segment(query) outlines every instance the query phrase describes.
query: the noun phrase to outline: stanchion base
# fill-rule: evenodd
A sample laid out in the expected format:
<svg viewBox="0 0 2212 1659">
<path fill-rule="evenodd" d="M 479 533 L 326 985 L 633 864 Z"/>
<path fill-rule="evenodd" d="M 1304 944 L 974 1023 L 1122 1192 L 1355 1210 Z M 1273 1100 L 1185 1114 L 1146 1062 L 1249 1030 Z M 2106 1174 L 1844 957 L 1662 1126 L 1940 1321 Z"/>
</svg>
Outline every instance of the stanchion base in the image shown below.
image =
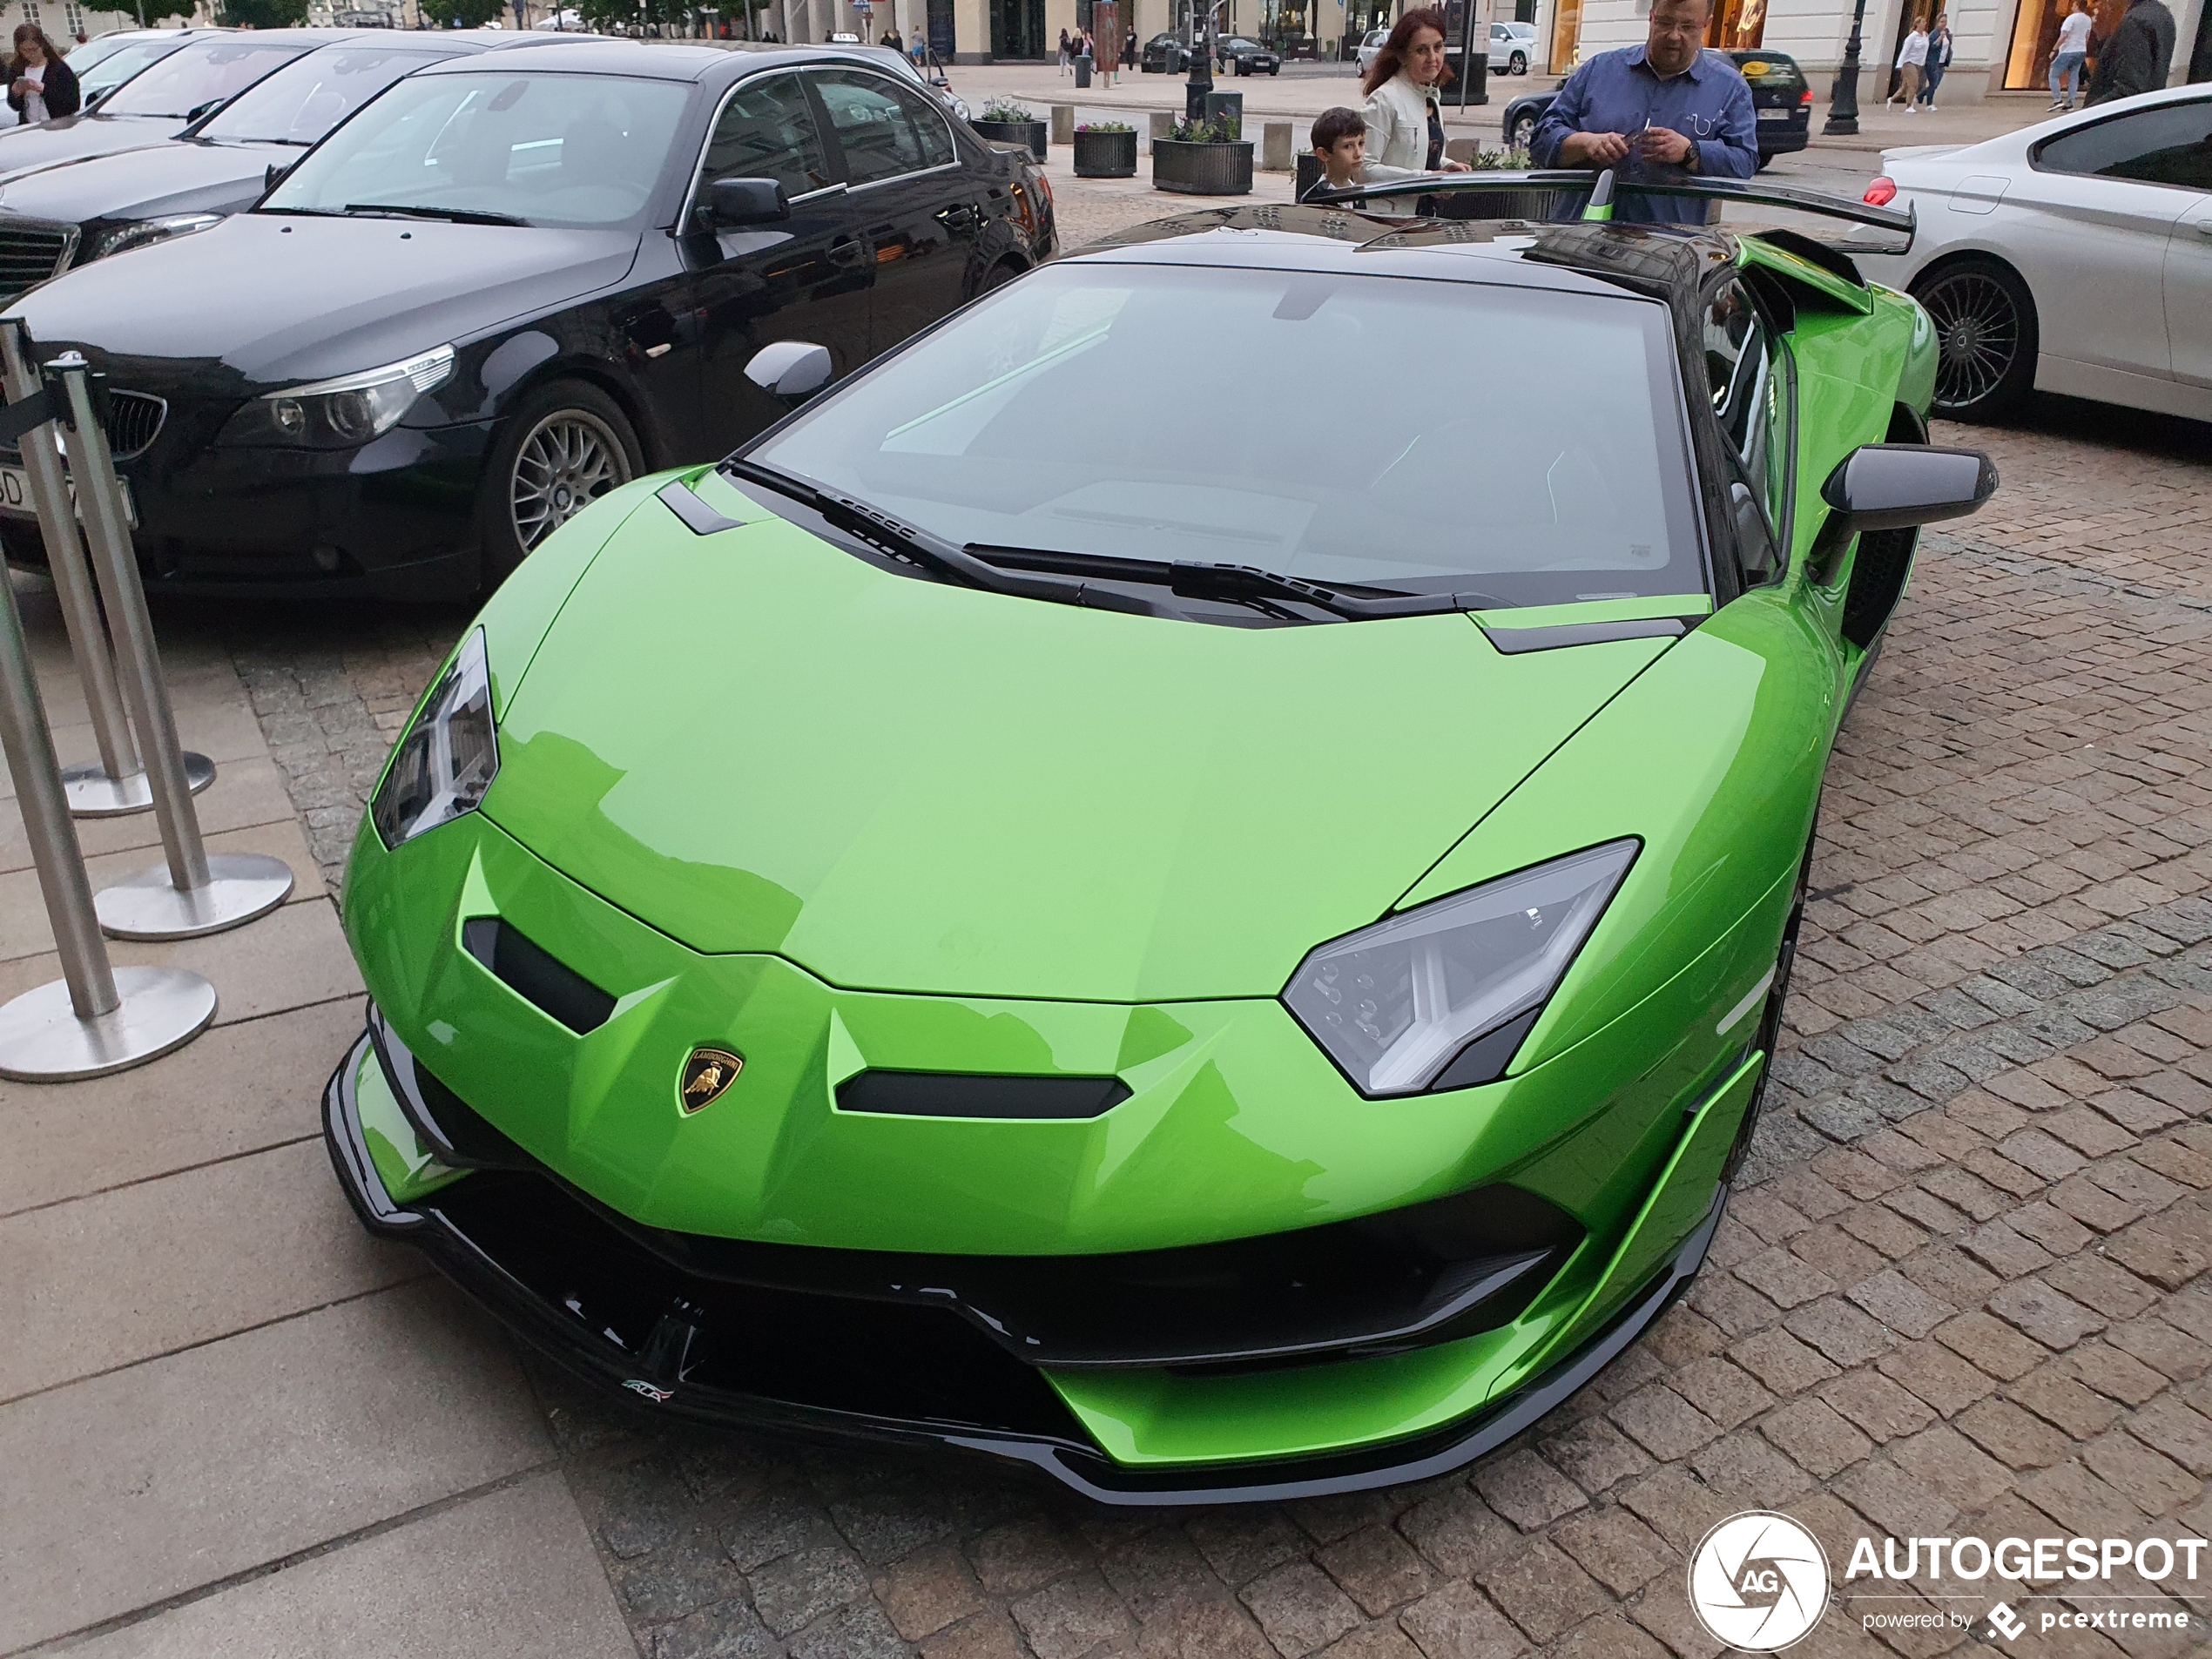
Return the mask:
<svg viewBox="0 0 2212 1659">
<path fill-rule="evenodd" d="M 153 802 L 150 784 L 144 772 L 119 780 L 111 778 L 98 763 L 63 769 L 62 776 L 70 811 L 74 818 L 96 818 L 126 815 L 150 810 Z M 184 751 L 181 757 L 190 792 L 197 795 L 209 786 L 217 773 L 214 763 L 203 754 Z"/>
<path fill-rule="evenodd" d="M 242 925 L 279 907 L 295 885 L 293 872 L 281 860 L 260 854 L 210 854 L 207 860 L 211 879 L 207 887 L 189 893 L 177 890 L 165 864 L 154 867 L 97 894 L 94 901 L 102 931 L 112 937 L 141 940 L 187 938 L 216 933 Z"/>
<path fill-rule="evenodd" d="M 96 1077 L 141 1065 L 184 1045 L 207 1026 L 217 1008 L 214 988 L 200 975 L 179 968 L 118 966 L 112 974 L 121 1001 L 114 1011 L 87 1022 L 76 1017 L 65 981 L 56 980 L 22 995 L 0 1008 L 0 1077 L 19 1081 L 58 1082 Z"/>
</svg>

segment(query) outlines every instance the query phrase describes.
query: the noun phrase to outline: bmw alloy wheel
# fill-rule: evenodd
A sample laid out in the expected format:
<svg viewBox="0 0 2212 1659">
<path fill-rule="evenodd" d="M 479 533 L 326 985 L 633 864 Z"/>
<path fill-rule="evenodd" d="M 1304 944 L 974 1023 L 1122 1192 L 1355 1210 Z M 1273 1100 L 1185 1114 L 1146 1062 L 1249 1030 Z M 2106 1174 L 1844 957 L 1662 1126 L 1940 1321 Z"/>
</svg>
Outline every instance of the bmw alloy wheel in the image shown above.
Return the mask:
<svg viewBox="0 0 2212 1659">
<path fill-rule="evenodd" d="M 1943 273 L 1919 296 L 1938 333 L 1939 354 L 1936 377 L 1936 401 L 1948 409 L 1964 409 L 1995 396 L 2013 370 L 2021 349 L 2021 317 L 2013 296 L 1991 273 L 1973 267 Z"/>
<path fill-rule="evenodd" d="M 510 486 L 511 511 L 516 536 L 524 550 L 533 550 L 549 534 L 595 500 L 631 480 L 631 470 L 623 445 L 605 422 L 587 411 L 570 408 L 550 411 L 533 427 L 518 448 Z"/>
</svg>

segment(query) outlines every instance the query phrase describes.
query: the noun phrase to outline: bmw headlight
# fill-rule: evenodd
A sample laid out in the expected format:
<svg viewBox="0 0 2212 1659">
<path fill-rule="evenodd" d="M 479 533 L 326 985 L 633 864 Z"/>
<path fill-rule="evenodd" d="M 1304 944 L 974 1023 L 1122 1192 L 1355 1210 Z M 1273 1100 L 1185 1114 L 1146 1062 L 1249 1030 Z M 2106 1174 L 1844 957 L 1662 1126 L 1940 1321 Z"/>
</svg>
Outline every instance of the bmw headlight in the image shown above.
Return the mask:
<svg viewBox="0 0 2212 1659">
<path fill-rule="evenodd" d="M 104 231 L 91 241 L 78 264 L 203 230 L 220 222 L 222 216 L 207 212 L 166 216 L 131 222 Z"/>
<path fill-rule="evenodd" d="M 217 439 L 222 444 L 340 448 L 362 444 L 395 427 L 419 397 L 448 380 L 454 368 L 454 351 L 449 344 L 406 361 L 264 395 L 247 403 L 233 415 Z"/>
<path fill-rule="evenodd" d="M 1556 860 L 1426 904 L 1319 947 L 1301 963 L 1282 997 L 1294 1015 L 1366 1096 L 1401 1095 L 1493 1082 L 1507 1066 L 1636 856 L 1637 841 L 1620 840 Z"/>
<path fill-rule="evenodd" d="M 462 644 L 395 750 L 370 806 L 371 819 L 388 850 L 477 807 L 496 774 L 499 760 L 482 630 L 477 628 Z"/>
</svg>

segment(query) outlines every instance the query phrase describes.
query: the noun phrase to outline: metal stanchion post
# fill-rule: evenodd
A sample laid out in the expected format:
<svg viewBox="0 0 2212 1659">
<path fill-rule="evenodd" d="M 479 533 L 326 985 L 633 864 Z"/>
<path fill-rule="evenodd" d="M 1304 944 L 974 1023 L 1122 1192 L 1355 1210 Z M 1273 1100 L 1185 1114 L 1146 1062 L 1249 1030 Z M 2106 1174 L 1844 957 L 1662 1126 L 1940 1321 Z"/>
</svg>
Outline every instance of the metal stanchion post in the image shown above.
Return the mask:
<svg viewBox="0 0 2212 1659">
<path fill-rule="evenodd" d="M 283 860 L 260 854 L 206 854 L 192 802 L 118 480 L 93 401 L 89 365 L 81 354 L 69 353 L 48 366 L 59 381 L 72 434 L 66 458 L 116 644 L 122 687 L 141 745 L 167 861 L 98 894 L 95 902 L 103 930 L 124 938 L 159 939 L 195 936 L 236 927 L 278 907 L 293 889 L 293 874 Z"/>
<path fill-rule="evenodd" d="M 151 808 L 153 799 L 125 712 L 94 590 L 86 567 L 53 426 L 43 423 L 25 433 L 19 442 L 28 490 L 37 516 L 100 758 L 98 764 L 64 767 L 62 775 L 71 811 L 77 816 L 97 817 L 132 813 Z M 12 404 L 41 390 L 27 327 L 19 319 L 0 320 L 0 379 Z M 216 768 L 206 756 L 188 752 L 183 757 L 189 787 L 197 793 L 212 782 Z"/>
<path fill-rule="evenodd" d="M 0 733 L 64 975 L 0 1005 L 0 1078 L 56 1082 L 97 1076 L 147 1062 L 186 1042 L 210 1022 L 217 1008 L 214 988 L 201 976 L 176 968 L 110 967 L 10 583 L 0 570 Z"/>
</svg>

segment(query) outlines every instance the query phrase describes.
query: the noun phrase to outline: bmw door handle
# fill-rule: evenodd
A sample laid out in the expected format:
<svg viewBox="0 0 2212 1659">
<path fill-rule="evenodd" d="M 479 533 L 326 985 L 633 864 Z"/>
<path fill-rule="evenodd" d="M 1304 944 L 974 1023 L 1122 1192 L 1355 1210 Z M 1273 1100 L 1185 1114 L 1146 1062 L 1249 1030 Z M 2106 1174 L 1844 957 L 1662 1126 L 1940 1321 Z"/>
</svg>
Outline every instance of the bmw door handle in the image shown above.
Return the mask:
<svg viewBox="0 0 2212 1659">
<path fill-rule="evenodd" d="M 845 266 L 853 266 L 866 263 L 868 256 L 863 245 L 858 239 L 844 238 L 833 244 L 828 251 L 827 257 L 832 263 Z"/>
<path fill-rule="evenodd" d="M 959 204 L 941 211 L 936 216 L 939 222 L 949 231 L 964 232 L 974 228 L 980 219 L 976 207 L 969 204 Z"/>
</svg>

